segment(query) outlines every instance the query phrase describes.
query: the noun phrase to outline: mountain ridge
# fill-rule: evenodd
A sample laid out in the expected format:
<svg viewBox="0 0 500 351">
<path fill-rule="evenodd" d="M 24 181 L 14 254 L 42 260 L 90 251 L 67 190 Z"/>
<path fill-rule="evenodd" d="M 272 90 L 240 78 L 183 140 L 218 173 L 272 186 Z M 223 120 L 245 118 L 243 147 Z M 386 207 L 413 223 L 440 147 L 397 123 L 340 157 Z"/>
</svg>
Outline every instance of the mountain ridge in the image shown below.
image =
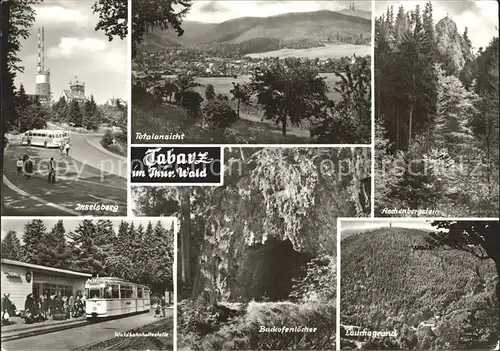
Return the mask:
<svg viewBox="0 0 500 351">
<path fill-rule="evenodd" d="M 295 12 L 265 17 L 240 17 L 218 23 L 208 23 L 196 21 L 183 21 L 184 35 L 179 37 L 173 30 L 160 31 L 156 30 L 145 35 L 145 41 L 154 42 L 159 46 L 172 43 L 184 46 L 195 46 L 213 43 L 222 43 L 237 44 L 257 38 L 288 40 L 326 40 L 338 34 L 342 36 L 351 35 L 371 37 L 371 19 L 356 16 L 340 12 L 325 10 L 309 12 Z"/>
</svg>

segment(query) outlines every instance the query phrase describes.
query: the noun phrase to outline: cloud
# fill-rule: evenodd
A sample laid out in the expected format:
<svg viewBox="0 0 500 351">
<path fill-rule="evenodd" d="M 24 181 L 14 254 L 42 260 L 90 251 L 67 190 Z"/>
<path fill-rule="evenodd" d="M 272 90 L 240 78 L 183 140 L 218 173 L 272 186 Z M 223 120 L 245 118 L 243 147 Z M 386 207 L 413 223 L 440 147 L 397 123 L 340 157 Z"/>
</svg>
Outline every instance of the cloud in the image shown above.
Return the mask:
<svg viewBox="0 0 500 351">
<path fill-rule="evenodd" d="M 36 18 L 37 22 L 41 22 L 53 24 L 58 23 L 63 23 L 88 22 L 88 16 L 76 9 L 72 9 L 59 6 L 35 6 L 36 14 Z"/>
<path fill-rule="evenodd" d="M 224 12 L 228 10 L 217 1 L 213 0 L 204 4 L 200 7 L 199 11 L 203 13 L 213 13 Z"/>
<path fill-rule="evenodd" d="M 82 38 L 84 39 L 63 37 L 57 47 L 53 47 L 49 49 L 49 54 L 55 57 L 70 57 L 76 55 L 85 55 L 97 53 L 105 51 L 108 45 L 108 42 L 104 40 L 93 38 Z"/>
</svg>

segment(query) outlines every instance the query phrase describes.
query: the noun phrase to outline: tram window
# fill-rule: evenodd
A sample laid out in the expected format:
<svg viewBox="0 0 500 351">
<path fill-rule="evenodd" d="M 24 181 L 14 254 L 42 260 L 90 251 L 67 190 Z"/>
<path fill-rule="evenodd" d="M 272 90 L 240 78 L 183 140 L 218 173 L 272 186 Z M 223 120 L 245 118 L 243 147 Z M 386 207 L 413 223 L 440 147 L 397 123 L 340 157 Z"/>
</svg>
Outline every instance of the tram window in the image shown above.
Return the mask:
<svg viewBox="0 0 500 351">
<path fill-rule="evenodd" d="M 112 298 L 116 298 L 115 299 L 119 298 L 119 286 L 117 285 L 112 285 L 112 290 L 111 295 L 112 293 Z"/>
<path fill-rule="evenodd" d="M 141 286 L 138 286 L 137 289 L 137 296 L 138 298 L 142 298 L 143 296 L 143 290 Z"/>
<path fill-rule="evenodd" d="M 91 288 L 89 292 L 89 297 L 90 299 L 95 298 L 99 298 L 101 297 L 100 290 L 99 288 L 95 289 L 97 288 Z"/>
<path fill-rule="evenodd" d="M 133 292 L 133 290 L 131 286 L 120 286 L 120 292 L 121 298 L 132 298 Z"/>
<path fill-rule="evenodd" d="M 105 289 L 104 290 L 104 298 L 112 298 L 112 287 L 108 285 L 107 285 Z"/>
</svg>

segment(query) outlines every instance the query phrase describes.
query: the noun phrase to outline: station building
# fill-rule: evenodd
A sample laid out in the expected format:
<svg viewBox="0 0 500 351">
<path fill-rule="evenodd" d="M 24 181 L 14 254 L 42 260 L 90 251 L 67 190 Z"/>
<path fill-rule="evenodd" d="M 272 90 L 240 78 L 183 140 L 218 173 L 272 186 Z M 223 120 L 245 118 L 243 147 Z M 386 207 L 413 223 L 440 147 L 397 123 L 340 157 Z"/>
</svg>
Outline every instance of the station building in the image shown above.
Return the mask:
<svg viewBox="0 0 500 351">
<path fill-rule="evenodd" d="M 7 259 L 1 259 L 1 284 L 2 296 L 6 293 L 10 293 L 10 300 L 16 305 L 17 309 L 23 309 L 27 294 L 32 293 L 35 299 L 44 293 L 53 294 L 61 293 L 62 296 L 74 296 L 79 292 L 83 293 L 86 280 L 92 276 L 91 274 L 44 266 Z"/>
</svg>

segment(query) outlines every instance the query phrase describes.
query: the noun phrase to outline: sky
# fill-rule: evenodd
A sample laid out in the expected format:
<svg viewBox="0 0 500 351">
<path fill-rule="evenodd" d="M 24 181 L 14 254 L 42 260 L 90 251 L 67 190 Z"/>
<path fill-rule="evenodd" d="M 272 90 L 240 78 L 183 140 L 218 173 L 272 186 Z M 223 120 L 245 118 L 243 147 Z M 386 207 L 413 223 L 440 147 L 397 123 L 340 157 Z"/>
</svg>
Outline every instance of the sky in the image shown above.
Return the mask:
<svg viewBox="0 0 500 351">
<path fill-rule="evenodd" d="M 494 36 L 498 36 L 498 29 L 499 25 L 498 18 L 498 2 L 495 0 L 463 0 L 459 1 L 449 0 L 442 0 L 440 1 L 432 1 L 434 22 L 436 23 L 448 14 L 457 25 L 459 33 L 462 34 L 467 26 L 468 30 L 468 34 L 474 48 L 486 47 Z M 375 12 L 377 17 L 385 12 L 388 6 L 394 5 L 394 14 L 397 15 L 397 10 L 401 4 L 407 11 L 414 10 L 416 5 L 419 4 L 422 11 L 427 1 L 416 1 L 412 0 L 400 1 L 395 1 L 375 0 Z"/>
<path fill-rule="evenodd" d="M 33 6 L 36 11 L 36 19 L 31 31 L 31 36 L 26 40 L 22 42 L 22 48 L 18 57 L 23 60 L 22 64 L 25 68 L 24 73 L 18 73 L 15 83 L 18 88 L 21 82 L 25 87 L 26 91 L 31 94 L 35 92 L 35 80 L 37 69 L 37 34 L 39 28 L 44 27 L 45 41 L 45 68 L 51 70 L 51 89 L 54 100 L 58 100 L 63 89 L 69 89 L 69 81 L 76 77 L 85 83 L 87 95 L 93 94 L 96 101 L 102 103 L 111 98 L 121 98 L 128 101 L 127 84 L 128 75 L 127 48 L 127 39 L 121 40 L 117 37 L 110 42 L 102 31 L 96 32 L 94 28 L 98 20 L 98 15 L 92 13 L 91 7 L 95 1 L 83 0 L 45 0 L 38 5 Z"/>
<path fill-rule="evenodd" d="M 242 0 L 236 1 L 220 0 L 218 1 L 194 1 L 190 11 L 184 20 L 204 22 L 217 23 L 240 17 L 266 17 L 285 13 L 302 12 L 309 12 L 323 10 L 329 10 L 334 11 L 349 8 L 349 1 L 330 0 L 316 1 L 311 0 L 299 1 L 275 0 L 266 0 L 256 1 Z M 359 0 L 354 1 L 356 9 L 362 10 L 371 11 L 371 1 Z"/>
<path fill-rule="evenodd" d="M 22 242 L 22 235 L 24 231 L 24 225 L 32 220 L 30 219 L 19 218 L 21 219 L 10 219 L 1 221 L 1 239 L 3 240 L 8 231 L 13 230 L 15 231 Z M 173 222 L 174 223 L 176 217 L 160 217 L 162 218 L 146 219 L 141 219 L 125 220 L 129 223 L 133 223 L 136 227 L 141 224 L 145 227 L 149 224 L 150 220 L 154 226 L 160 219 L 165 228 L 170 228 Z M 63 223 L 67 233 L 68 232 L 72 231 L 81 223 L 82 219 L 63 219 Z M 53 226 L 57 223 L 59 219 L 44 219 L 43 221 L 48 230 L 51 230 Z M 114 225 L 115 231 L 116 232 L 122 219 L 111 219 Z M 95 221 L 98 221 L 96 217 Z"/>
<path fill-rule="evenodd" d="M 391 220 L 391 221 L 383 219 L 381 220 L 355 220 L 351 221 L 347 220 L 341 221 L 341 232 L 345 230 L 351 232 L 354 230 L 364 231 L 384 227 L 389 227 L 391 222 L 393 227 L 412 228 L 417 229 L 429 230 L 434 231 L 436 228 L 431 225 L 432 221 L 423 219 L 405 219 L 399 220 Z"/>
</svg>

